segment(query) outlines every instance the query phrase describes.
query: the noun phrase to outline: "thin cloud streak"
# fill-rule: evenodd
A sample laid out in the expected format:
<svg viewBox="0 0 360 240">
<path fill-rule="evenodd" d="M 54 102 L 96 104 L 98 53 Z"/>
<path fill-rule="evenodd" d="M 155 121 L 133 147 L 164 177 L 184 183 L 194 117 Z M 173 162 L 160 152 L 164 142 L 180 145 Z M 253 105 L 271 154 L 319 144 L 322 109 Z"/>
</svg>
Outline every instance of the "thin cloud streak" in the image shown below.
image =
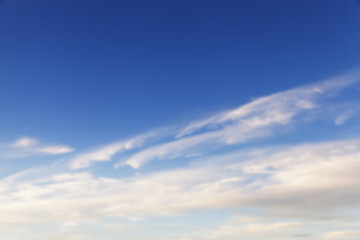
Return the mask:
<svg viewBox="0 0 360 240">
<path fill-rule="evenodd" d="M 244 143 L 254 139 L 260 139 L 280 134 L 289 127 L 302 122 L 302 117 L 309 116 L 315 117 L 319 110 L 326 111 L 327 100 L 336 97 L 339 91 L 352 85 L 360 80 L 360 69 L 355 70 L 329 80 L 301 87 L 259 98 L 238 108 L 213 115 L 206 119 L 195 121 L 184 127 L 170 127 L 148 132 L 129 139 L 109 144 L 73 157 L 69 162 L 70 169 L 78 169 L 90 167 L 96 162 L 105 162 L 112 161 L 114 156 L 118 155 L 125 159 L 114 164 L 115 169 L 128 164 L 133 168 L 139 168 L 143 165 L 155 160 L 172 159 L 181 157 L 196 156 L 205 154 L 212 150 L 220 149 L 225 146 Z M 338 125 L 344 124 L 347 119 L 355 114 L 346 111 L 343 115 L 337 116 L 334 122 Z M 127 152 L 132 149 L 131 155 L 126 158 L 122 154 Z"/>
<path fill-rule="evenodd" d="M 251 124 L 257 126 L 266 125 L 272 121 L 271 116 L 277 109 L 281 110 L 285 108 L 288 110 L 292 107 L 294 107 L 293 114 L 302 109 L 312 109 L 317 106 L 313 102 L 328 95 L 336 92 L 351 85 L 360 80 L 360 70 L 356 69 L 356 70 L 338 77 L 322 82 L 305 86 L 259 98 L 245 105 L 235 109 L 218 114 L 204 120 L 197 121 L 187 126 L 181 130 L 177 136 L 179 138 L 193 133 L 206 127 L 210 127 L 213 128 L 222 124 L 224 124 L 230 121 L 247 120 L 257 120 L 256 116 L 261 117 L 263 121 L 256 121 Z"/>
<path fill-rule="evenodd" d="M 29 137 L 22 137 L 12 143 L 0 145 L 0 158 L 5 159 L 22 158 L 39 155 L 53 155 L 66 154 L 75 151 L 75 149 L 69 146 L 65 145 L 53 145 L 41 143 L 37 139 Z"/>
<path fill-rule="evenodd" d="M 301 87 L 260 98 L 236 109 L 221 113 L 210 117 L 204 120 L 197 121 L 183 128 L 176 136 L 176 140 L 163 143 L 150 147 L 136 153 L 124 162 L 115 163 L 115 167 L 128 165 L 134 168 L 138 168 L 147 163 L 156 159 L 170 159 L 195 154 L 199 152 L 204 153 L 208 149 L 215 149 L 223 146 L 243 143 L 253 139 L 257 139 L 271 136 L 277 133 L 281 132 L 281 127 L 288 126 L 300 121 L 298 118 L 303 114 L 309 114 L 315 109 L 323 107 L 327 104 L 324 99 L 334 95 L 341 90 L 351 85 L 360 79 L 359 71 L 355 71 L 339 77 L 326 81 Z M 344 123 L 348 116 L 337 119 L 336 123 Z M 200 130 L 206 131 L 195 134 Z"/>
<path fill-rule="evenodd" d="M 171 128 L 169 127 L 167 128 L 159 129 L 147 132 L 127 140 L 117 142 L 100 147 L 92 151 L 85 153 L 80 154 L 72 158 L 69 164 L 71 170 L 79 169 L 89 167 L 96 162 L 104 162 L 112 160 L 112 157 L 115 155 L 129 150 L 138 148 L 149 142 L 161 139 L 161 138 L 165 137 L 171 133 Z"/>
</svg>

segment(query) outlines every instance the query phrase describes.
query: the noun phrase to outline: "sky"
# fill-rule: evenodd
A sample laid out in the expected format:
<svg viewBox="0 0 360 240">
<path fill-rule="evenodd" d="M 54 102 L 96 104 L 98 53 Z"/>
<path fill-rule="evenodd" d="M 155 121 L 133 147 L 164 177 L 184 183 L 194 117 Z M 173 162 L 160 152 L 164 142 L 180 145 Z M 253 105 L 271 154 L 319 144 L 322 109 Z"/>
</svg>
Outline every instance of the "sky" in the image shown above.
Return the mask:
<svg viewBox="0 0 360 240">
<path fill-rule="evenodd" d="M 97 1 L 93 0 L 1 0 L 0 8 L 0 239 L 7 240 L 103 240 L 123 239 L 134 240 L 287 240 L 292 239 L 325 240 L 359 240 L 360 233 L 360 2 L 355 0 L 273 0 L 245 0 L 241 1 L 189 0 L 178 1 L 152 0 Z"/>
</svg>

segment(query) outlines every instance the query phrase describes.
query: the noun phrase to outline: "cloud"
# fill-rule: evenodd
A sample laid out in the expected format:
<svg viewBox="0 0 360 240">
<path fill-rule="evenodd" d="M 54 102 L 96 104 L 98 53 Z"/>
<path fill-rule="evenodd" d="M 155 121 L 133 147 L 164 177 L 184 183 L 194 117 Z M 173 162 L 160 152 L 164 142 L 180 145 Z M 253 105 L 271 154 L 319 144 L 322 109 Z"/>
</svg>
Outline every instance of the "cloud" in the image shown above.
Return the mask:
<svg viewBox="0 0 360 240">
<path fill-rule="evenodd" d="M 360 231 L 332 231 L 334 232 L 330 232 L 324 235 L 325 238 L 328 239 L 338 239 L 350 236 L 350 237 L 356 235 L 360 235 Z"/>
<path fill-rule="evenodd" d="M 203 231 L 201 234 L 203 237 L 197 239 L 220 239 L 238 239 L 240 235 L 244 238 L 265 237 L 278 237 L 285 234 L 287 230 L 294 230 L 294 228 L 304 225 L 303 223 L 295 222 L 279 222 L 275 223 L 265 223 L 247 224 L 241 225 L 243 224 L 229 224 L 220 226 L 215 229 Z"/>
<path fill-rule="evenodd" d="M 56 145 L 58 146 L 50 146 L 37 149 L 36 150 L 37 152 L 45 154 L 52 154 L 50 155 L 62 154 L 69 153 L 74 151 L 74 149 L 70 147 L 61 145 Z"/>
<path fill-rule="evenodd" d="M 30 222 L 37 224 L 46 223 L 74 223 L 86 221 L 95 221 L 106 218 L 140 219 L 152 216 L 167 216 L 201 209 L 258 208 L 265 212 L 275 208 L 277 212 L 309 214 L 310 220 L 315 212 L 329 212 L 348 207 L 360 207 L 360 193 L 356 190 L 360 183 L 359 171 L 360 139 L 347 140 L 286 147 L 273 148 L 263 151 L 226 153 L 191 165 L 187 167 L 121 178 L 96 177 L 87 172 L 74 173 L 66 172 L 45 176 L 31 180 L 17 177 L 8 177 L 0 181 L 0 214 L 8 218 L 0 220 L 0 224 L 24 224 Z"/>
<path fill-rule="evenodd" d="M 208 118 L 191 123 L 183 127 L 151 131 L 126 140 L 113 143 L 70 157 L 69 163 L 70 169 L 49 168 L 20 172 L 0 180 L 0 215 L 8 217 L 0 219 L 0 230 L 8 231 L 28 226 L 51 225 L 57 234 L 63 229 L 82 229 L 83 225 L 94 223 L 106 226 L 125 226 L 115 221 L 121 220 L 136 221 L 156 216 L 172 216 L 202 210 L 222 210 L 243 213 L 241 220 L 231 220 L 211 229 L 201 229 L 193 235 L 183 236 L 171 236 L 167 239 L 190 239 L 203 240 L 238 239 L 240 234 L 248 239 L 261 239 L 269 236 L 273 239 L 286 239 L 297 236 L 306 236 L 310 239 L 320 239 L 335 238 L 350 231 L 325 232 L 312 226 L 325 221 L 338 224 L 340 229 L 353 229 L 351 224 L 359 224 L 360 192 L 356 190 L 360 184 L 360 138 L 355 138 L 333 141 L 318 141 L 289 145 L 270 145 L 239 149 L 225 147 L 280 134 L 284 128 L 303 122 L 309 115 L 315 118 L 320 110 L 328 111 L 329 99 L 335 99 L 338 91 L 350 85 L 358 79 L 358 75 L 348 74 L 331 80 L 302 87 L 260 98 L 238 108 L 213 115 Z M 126 160 L 115 163 L 115 167 L 126 165 L 137 168 L 156 159 L 168 160 L 188 156 L 190 165 L 166 170 L 145 172 L 140 171 L 131 176 L 123 177 L 109 177 L 92 174 L 92 171 L 78 170 L 91 166 L 97 162 L 111 161 L 116 155 Z M 27 136 L 0 148 L 2 152 L 14 155 L 59 154 L 72 152 L 73 148 L 63 145 L 47 145 Z M 87 239 L 103 239 L 99 236 L 76 234 L 76 230 L 71 233 L 57 236 L 76 236 Z M 35 239 L 50 239 L 38 235 Z M 216 149 L 224 150 L 213 154 Z"/>
<path fill-rule="evenodd" d="M 4 144 L 0 146 L 0 158 L 6 159 L 9 158 L 22 158 L 37 155 L 55 155 L 69 153 L 74 151 L 74 149 L 68 146 L 64 145 L 54 145 L 44 144 L 40 142 L 34 138 L 28 137 L 22 137 L 12 143 L 8 144 Z"/>
<path fill-rule="evenodd" d="M 360 74 L 349 73 L 344 75 L 330 80 L 293 89 L 257 99 L 245 105 L 233 110 L 223 112 L 202 120 L 196 121 L 179 130 L 176 139 L 154 145 L 140 151 L 129 157 L 126 161 L 116 163 L 115 168 L 126 164 L 136 169 L 155 159 L 171 159 L 199 153 L 206 153 L 225 146 L 243 143 L 253 139 L 265 138 L 280 133 L 286 127 L 301 121 L 303 116 L 307 114 L 316 114 L 315 110 L 321 107 L 325 110 L 326 102 L 324 99 L 334 97 L 337 92 L 344 88 L 349 86 L 360 79 Z M 336 123 L 341 125 L 349 116 L 348 114 L 337 118 Z"/>
<path fill-rule="evenodd" d="M 304 238 L 312 240 L 341 239 L 354 239 L 354 236 L 358 235 L 360 232 L 352 230 L 327 232 L 323 229 L 336 229 L 344 223 L 343 221 L 337 221 L 326 219 L 320 222 L 313 220 L 307 220 L 300 217 L 296 220 L 284 216 L 280 217 L 275 214 L 271 217 L 260 213 L 252 213 L 257 217 L 243 217 L 244 213 L 230 216 L 228 220 L 220 222 L 217 227 L 207 228 L 200 228 L 195 231 L 186 233 L 181 236 L 172 236 L 172 239 L 176 239 L 180 240 L 184 239 L 191 240 L 206 240 L 239 239 L 239 237 L 246 239 L 254 239 L 258 240 L 266 238 L 275 239 L 283 239 Z"/>
<path fill-rule="evenodd" d="M 339 126 L 344 124 L 351 118 L 358 114 L 360 110 L 359 105 L 359 103 L 358 103 L 353 106 L 352 106 L 347 109 L 342 113 L 335 118 L 335 122 L 334 123 Z"/>
<path fill-rule="evenodd" d="M 118 153 L 137 148 L 145 144 L 145 142 L 156 139 L 161 138 L 166 135 L 170 128 L 165 128 L 163 129 L 153 130 L 125 141 L 121 141 L 117 142 L 107 145 L 86 153 L 83 153 L 71 159 L 70 164 L 70 169 L 78 169 L 85 168 L 91 166 L 95 162 L 101 162 L 110 161 L 114 155 L 118 154 Z"/>
<path fill-rule="evenodd" d="M 16 147 L 25 148 L 37 145 L 38 143 L 38 141 L 36 139 L 27 137 L 23 137 L 19 139 L 13 143 L 13 146 Z"/>
<path fill-rule="evenodd" d="M 250 153 L 247 161 L 244 161 L 228 166 L 228 168 L 242 172 L 248 181 L 252 184 L 242 185 L 250 194 L 240 196 L 234 203 L 235 204 L 268 208 L 273 209 L 295 211 L 322 211 L 322 209 L 326 209 L 346 207 L 357 207 L 360 200 L 360 195 L 358 191 L 353 191 L 360 182 L 358 174 L 360 167 L 358 160 L 360 156 L 359 148 L 360 150 L 359 139 L 354 140 L 329 142 L 305 145 L 287 148 L 283 146 L 281 150 L 267 149 L 262 149 L 258 152 Z M 244 155 L 230 155 L 229 158 L 244 159 Z M 227 161 L 224 157 L 221 161 Z"/>
<path fill-rule="evenodd" d="M 88 153 L 82 154 L 72 159 L 70 163 L 70 168 L 73 169 L 78 169 L 88 167 L 94 162 L 98 162 L 109 161 L 113 155 L 122 151 L 127 150 L 128 150 L 134 147 L 133 142 L 135 141 L 130 140 L 128 141 L 127 141 L 115 143 L 101 147 L 93 151 Z"/>
<path fill-rule="evenodd" d="M 142 219 L 154 216 L 171 216 L 199 210 L 209 210 L 230 209 L 238 211 L 253 209 L 257 212 L 261 212 L 260 216 L 238 218 L 210 230 L 201 230 L 193 236 L 187 236 L 188 239 L 203 240 L 237 239 L 239 235 L 252 239 L 266 235 L 274 237 L 292 236 L 295 232 L 290 229 L 306 228 L 304 222 L 330 221 L 337 224 L 350 213 L 340 211 L 347 208 L 360 209 L 360 192 L 356 190 L 360 183 L 359 171 L 360 167 L 360 138 L 346 140 L 322 142 L 308 144 L 275 146 L 263 148 L 223 153 L 215 156 L 199 158 L 187 167 L 140 174 L 129 177 L 115 178 L 96 176 L 88 172 L 76 172 L 68 171 L 56 172 L 52 169 L 40 169 L 18 173 L 0 180 L 0 215 L 8 217 L 0 219 L 0 229 L 10 229 L 42 224 L 53 224 L 56 233 L 61 228 L 81 227 L 89 223 L 107 222 L 113 219 Z M 321 239 L 328 235 L 319 230 L 313 239 Z M 333 218 L 326 219 L 331 214 L 340 215 L 339 219 Z M 352 214 L 359 215 L 355 210 Z"/>
<path fill-rule="evenodd" d="M 317 106 L 316 102 L 328 95 L 333 94 L 342 89 L 360 80 L 359 71 L 357 70 L 332 79 L 318 83 L 305 86 L 259 98 L 245 105 L 229 111 L 226 111 L 203 120 L 196 121 L 182 129 L 177 136 L 179 138 L 193 133 L 204 128 L 209 127 L 213 128 L 220 125 L 234 121 L 243 121 L 247 122 L 254 127 L 265 126 L 273 124 L 286 124 L 295 115 L 304 110 L 309 110 L 314 108 Z"/>
</svg>

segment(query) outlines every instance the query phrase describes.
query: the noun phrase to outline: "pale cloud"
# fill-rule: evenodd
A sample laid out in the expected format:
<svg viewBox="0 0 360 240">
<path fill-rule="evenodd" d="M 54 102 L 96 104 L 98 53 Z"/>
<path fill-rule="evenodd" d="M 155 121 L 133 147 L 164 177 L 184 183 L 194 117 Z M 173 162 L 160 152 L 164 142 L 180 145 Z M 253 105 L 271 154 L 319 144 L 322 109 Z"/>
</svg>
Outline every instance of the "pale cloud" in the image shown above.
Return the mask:
<svg viewBox="0 0 360 240">
<path fill-rule="evenodd" d="M 360 80 L 359 70 L 354 71 L 332 79 L 322 82 L 305 86 L 259 98 L 247 104 L 233 110 L 226 111 L 203 120 L 196 121 L 182 129 L 176 137 L 180 137 L 191 134 L 201 129 L 208 127 L 215 127 L 230 121 L 242 121 L 251 122 L 255 126 L 264 126 L 274 124 L 285 124 L 301 111 L 313 109 L 317 106 L 317 102 L 322 98 L 335 93 L 340 90 Z"/>
<path fill-rule="evenodd" d="M 354 235 L 358 236 L 360 235 L 360 231 L 356 231 L 350 230 L 352 231 L 335 231 L 327 233 L 324 236 L 324 238 L 329 239 L 342 239 L 348 237 L 354 236 Z"/>
<path fill-rule="evenodd" d="M 249 239 L 249 238 L 253 239 L 259 237 L 261 238 L 266 237 L 270 237 L 274 238 L 277 237 L 291 235 L 287 232 L 305 224 L 296 222 L 279 222 L 275 223 L 262 223 L 238 225 L 239 224 L 223 225 L 215 229 L 202 231 L 200 233 L 201 237 L 195 238 L 204 240 L 209 239 L 213 240 L 228 239 L 238 239 L 240 235 L 241 237 Z"/>
<path fill-rule="evenodd" d="M 360 183 L 359 171 L 360 139 L 353 139 L 344 141 L 330 142 L 270 149 L 256 153 L 239 152 L 222 155 L 198 162 L 188 167 L 145 174 L 119 179 L 94 176 L 87 172 L 77 173 L 65 172 L 30 180 L 23 180 L 23 174 L 18 174 L 20 177 L 9 177 L 0 181 L 0 215 L 9 217 L 0 221 L 1 224 L 23 224 L 27 222 L 38 223 L 52 222 L 71 225 L 85 221 L 95 221 L 106 218 L 140 219 L 152 216 L 166 216 L 200 209 L 245 208 L 271 209 L 275 208 L 280 212 L 309 214 L 311 219 L 314 210 L 327 212 L 347 207 L 360 207 L 360 193 L 356 190 Z M 286 225 L 271 225 L 272 229 Z"/>
<path fill-rule="evenodd" d="M 253 139 L 257 139 L 271 136 L 275 134 L 280 134 L 285 127 L 301 121 L 301 116 L 308 114 L 317 114 L 313 111 L 321 106 L 325 109 L 326 103 L 325 98 L 332 97 L 339 91 L 359 80 L 359 74 L 351 73 L 326 81 L 297 88 L 260 98 L 236 109 L 220 113 L 203 120 L 196 121 L 181 129 L 174 140 L 157 144 L 144 149 L 134 154 L 124 161 L 116 163 L 115 168 L 126 164 L 136 169 L 153 160 L 172 159 L 200 153 L 206 153 L 212 150 L 228 145 L 243 143 Z M 349 116 L 348 114 L 340 117 L 336 120 L 336 124 L 343 124 Z"/>
<path fill-rule="evenodd" d="M 355 105 L 357 106 L 352 106 L 352 108 L 347 110 L 343 113 L 337 116 L 334 122 L 335 124 L 336 125 L 340 125 L 338 126 L 345 124 L 347 120 L 348 120 L 353 117 L 357 114 L 358 114 L 359 110 L 360 110 L 358 106 L 360 105 Z"/>
<path fill-rule="evenodd" d="M 70 169 L 37 169 L 20 172 L 0 180 L 0 215 L 7 217 L 0 219 L 0 230 L 7 232 L 27 226 L 51 225 L 56 233 L 70 229 L 78 229 L 87 224 L 99 224 L 109 231 L 137 230 L 134 226 L 137 221 L 156 216 L 172 216 L 200 210 L 245 210 L 261 211 L 262 219 L 255 214 L 232 219 L 211 229 L 201 229 L 192 235 L 163 237 L 159 239 L 175 239 L 210 240 L 237 239 L 241 236 L 257 240 L 269 236 L 273 239 L 289 239 L 298 230 L 298 236 L 309 236 L 313 239 L 322 239 L 351 236 L 357 231 L 312 232 L 309 223 L 316 225 L 325 219 L 341 224 L 338 229 L 354 229 L 349 221 L 343 220 L 350 215 L 359 223 L 360 193 L 357 189 L 360 184 L 360 139 L 356 138 L 333 141 L 315 142 L 304 144 L 245 148 L 240 151 L 224 151 L 220 154 L 207 156 L 214 149 L 280 134 L 284 128 L 300 123 L 303 116 L 316 115 L 316 111 L 327 104 L 327 98 L 334 98 L 338 91 L 348 86 L 358 79 L 358 75 L 348 74 L 331 80 L 259 98 L 239 108 L 214 115 L 206 119 L 194 122 L 180 129 L 152 131 L 127 140 L 117 142 L 71 157 L 68 163 Z M 128 177 L 111 177 L 97 176 L 90 171 L 78 170 L 91 166 L 95 163 L 111 161 L 117 155 L 126 160 L 115 163 L 115 167 L 126 165 L 137 168 L 155 159 L 166 160 L 182 157 L 189 157 L 190 164 L 184 167 L 138 174 Z M 1 147 L 1 151 L 5 150 L 14 155 L 57 154 L 71 153 L 74 149 L 68 146 L 43 144 L 33 138 L 23 137 L 12 143 Z M 56 234 L 63 239 L 103 239 L 99 236 L 69 230 L 72 234 Z M 111 222 L 115 219 L 133 221 L 131 225 Z M 334 123 L 343 124 L 348 116 L 340 117 Z M 49 239 L 49 236 L 35 236 L 36 239 Z M 19 236 L 17 239 L 27 239 L 27 235 Z M 347 209 L 353 210 L 350 214 Z"/>
<path fill-rule="evenodd" d="M 263 179 L 260 178 L 254 181 L 250 189 L 256 188 L 256 191 L 251 190 L 252 194 L 248 196 L 250 205 L 261 205 L 274 208 L 289 209 L 312 209 L 316 210 L 340 207 L 355 207 L 360 200 L 360 193 L 354 190 L 360 182 L 360 178 L 357 173 L 360 169 L 360 164 L 358 160 L 360 157 L 360 146 L 359 139 L 356 140 L 329 142 L 325 144 L 315 144 L 296 147 L 280 151 L 276 153 L 265 152 L 262 154 L 269 154 L 266 158 L 261 157 L 257 160 L 253 158 L 251 161 L 233 165 L 231 168 L 240 170 L 249 175 L 264 175 Z"/>
<path fill-rule="evenodd" d="M 302 227 L 302 222 L 293 221 L 300 218 L 304 221 L 318 219 L 325 213 L 337 212 L 348 207 L 359 209 L 360 193 L 356 190 L 360 183 L 359 171 L 360 143 L 359 138 L 340 141 L 305 144 L 294 146 L 279 146 L 228 153 L 197 160 L 187 167 L 121 178 L 97 177 L 88 172 L 65 172 L 52 174 L 45 170 L 41 173 L 23 172 L 0 180 L 0 215 L 9 217 L 0 221 L 4 229 L 22 226 L 28 223 L 39 224 L 49 223 L 68 228 L 90 222 L 97 222 L 102 219 L 117 218 L 130 220 L 147 218 L 153 216 L 170 216 L 201 209 L 260 209 L 264 213 L 274 212 L 288 215 L 287 221 L 277 221 L 273 217 L 271 222 L 255 218 L 244 218 L 238 223 L 232 221 L 221 226 L 210 234 L 187 238 L 192 239 L 236 239 L 236 236 L 247 234 L 250 239 L 256 239 L 260 232 L 282 236 L 287 234 L 286 229 Z"/>
<path fill-rule="evenodd" d="M 116 142 L 99 148 L 89 152 L 81 154 L 71 159 L 70 164 L 70 169 L 78 169 L 85 168 L 91 166 L 95 162 L 101 162 L 110 161 L 114 155 L 128 150 L 137 148 L 143 145 L 145 142 L 156 139 L 161 138 L 166 135 L 170 128 L 162 129 L 151 131 L 135 137 L 128 140 Z"/>
<path fill-rule="evenodd" d="M 326 232 L 326 229 L 339 229 L 339 225 L 343 225 L 345 222 L 341 220 L 322 219 L 321 222 L 309 219 L 303 216 L 297 216 L 296 221 L 294 218 L 283 216 L 279 218 L 276 214 L 268 215 L 260 213 L 254 217 L 248 217 L 244 220 L 243 214 L 235 215 L 231 216 L 227 221 L 220 222 L 217 227 L 209 228 L 199 228 L 195 231 L 186 233 L 181 236 L 174 237 L 171 239 L 183 240 L 181 239 L 198 240 L 215 240 L 232 239 L 236 240 L 240 237 L 244 239 L 252 239 L 256 240 L 269 239 L 279 239 L 283 240 L 305 238 L 305 239 L 314 240 L 341 239 L 352 240 L 359 235 L 359 231 L 353 230 L 336 231 Z M 359 224 L 359 217 L 356 223 Z"/>
<path fill-rule="evenodd" d="M 18 147 L 25 148 L 37 145 L 38 143 L 38 141 L 36 139 L 28 137 L 22 137 L 16 141 L 12 144 L 14 147 Z"/>
<path fill-rule="evenodd" d="M 111 157 L 117 153 L 126 150 L 133 148 L 133 142 L 134 141 L 131 140 L 127 141 L 115 143 L 101 147 L 91 152 L 82 154 L 72 159 L 70 163 L 70 168 L 73 169 L 78 169 L 88 167 L 94 162 L 102 162 L 111 160 Z"/>
<path fill-rule="evenodd" d="M 293 229 L 299 229 L 298 234 L 305 227 L 304 222 L 324 221 L 322 216 L 332 213 L 337 215 L 345 208 L 360 209 L 360 192 L 356 190 L 360 183 L 359 171 L 360 167 L 360 138 L 339 141 L 305 144 L 294 146 L 280 146 L 227 153 L 197 160 L 187 167 L 137 175 L 123 178 L 114 178 L 95 176 L 89 172 L 63 172 L 53 173 L 45 169 L 21 172 L 0 180 L 0 215 L 8 217 L 0 219 L 0 229 L 12 229 L 30 225 L 53 224 L 56 232 L 63 228 L 68 229 L 77 228 L 90 223 L 98 223 L 107 219 L 123 219 L 131 221 L 157 216 L 172 216 L 198 210 L 235 209 L 257 209 L 262 212 L 261 216 L 234 218 L 215 229 L 199 231 L 190 236 L 183 236 L 184 239 L 204 240 L 237 239 L 239 235 L 252 239 L 271 236 L 275 239 L 294 234 Z M 323 239 L 326 233 L 318 231 L 313 239 Z M 283 214 L 287 219 L 276 219 Z M 91 239 L 99 239 L 91 235 Z M 330 217 L 328 221 L 335 222 Z M 340 221 L 335 218 L 337 225 Z M 110 227 L 106 231 L 112 231 Z M 127 231 L 126 227 L 121 231 Z M 179 239 L 174 237 L 168 239 Z"/>
<path fill-rule="evenodd" d="M 54 155 L 70 153 L 74 151 L 75 149 L 65 145 L 54 145 L 41 143 L 41 142 L 34 138 L 28 137 L 22 137 L 12 143 L 4 144 L 0 145 L 0 158 L 6 159 L 9 158 L 23 158 L 32 156 L 37 155 Z"/>
<path fill-rule="evenodd" d="M 49 154 L 53 155 L 69 153 L 74 151 L 74 149 L 70 147 L 61 145 L 58 145 L 54 146 L 50 146 L 36 149 L 37 152 L 45 154 Z"/>
</svg>

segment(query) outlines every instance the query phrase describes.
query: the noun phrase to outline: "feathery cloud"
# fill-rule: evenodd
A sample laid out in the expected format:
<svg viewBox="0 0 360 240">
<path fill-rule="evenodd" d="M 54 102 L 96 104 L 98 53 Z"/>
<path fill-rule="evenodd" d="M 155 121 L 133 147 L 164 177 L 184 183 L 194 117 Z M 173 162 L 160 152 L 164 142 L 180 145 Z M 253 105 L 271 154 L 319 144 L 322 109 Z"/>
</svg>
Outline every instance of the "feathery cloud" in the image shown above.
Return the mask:
<svg viewBox="0 0 360 240">
<path fill-rule="evenodd" d="M 333 96 L 338 92 L 356 82 L 360 79 L 360 74 L 355 71 L 330 80 L 297 88 L 260 98 L 236 109 L 220 113 L 203 120 L 196 121 L 181 129 L 174 140 L 152 146 L 136 153 L 123 162 L 116 163 L 115 168 L 126 164 L 134 168 L 138 168 L 147 163 L 155 159 L 171 159 L 188 155 L 195 154 L 199 152 L 203 153 L 228 145 L 243 143 L 253 139 L 268 137 L 281 132 L 281 127 L 287 126 L 295 123 L 301 121 L 301 114 L 309 114 L 315 109 L 326 106 L 325 98 Z M 350 116 L 346 115 L 336 120 L 336 124 L 341 124 Z"/>
<path fill-rule="evenodd" d="M 28 137 L 22 137 L 12 143 L 8 144 L 2 144 L 0 147 L 0 158 L 6 159 L 7 158 L 22 158 L 37 155 L 54 155 L 70 153 L 74 151 L 74 149 L 68 146 L 64 145 L 54 145 L 44 144 L 40 142 L 34 138 Z"/>
<path fill-rule="evenodd" d="M 138 148 L 144 144 L 148 141 L 156 139 L 161 138 L 166 135 L 169 128 L 160 129 L 148 132 L 127 140 L 123 141 L 116 142 L 111 144 L 100 147 L 99 148 L 89 152 L 80 154 L 71 159 L 70 164 L 70 169 L 78 169 L 85 168 L 91 166 L 95 162 L 101 162 L 110 161 L 113 156 L 119 153 L 132 149 Z"/>
</svg>

